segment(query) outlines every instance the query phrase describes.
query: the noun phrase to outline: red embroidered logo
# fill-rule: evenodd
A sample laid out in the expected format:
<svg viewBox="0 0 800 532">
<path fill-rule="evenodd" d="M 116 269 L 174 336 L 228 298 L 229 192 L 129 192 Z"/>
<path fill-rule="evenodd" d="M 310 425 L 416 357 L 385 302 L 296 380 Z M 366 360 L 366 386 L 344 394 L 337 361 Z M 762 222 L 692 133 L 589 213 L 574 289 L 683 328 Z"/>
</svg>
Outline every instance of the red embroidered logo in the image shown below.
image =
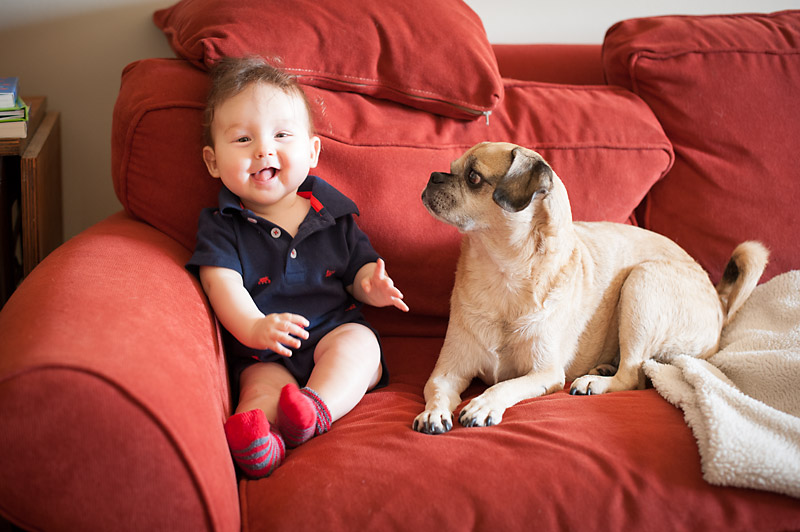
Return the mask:
<svg viewBox="0 0 800 532">
<path fill-rule="evenodd" d="M 351 311 L 357 308 L 357 305 L 355 304 L 351 304 L 347 309 L 346 307 L 346 311 Z"/>
<path fill-rule="evenodd" d="M 271 283 L 271 281 L 268 276 L 266 276 L 259 279 L 258 284 L 261 285 L 267 285 Z"/>
<path fill-rule="evenodd" d="M 328 278 L 334 275 L 335 274 L 335 270 L 326 270 L 326 278 Z"/>
</svg>

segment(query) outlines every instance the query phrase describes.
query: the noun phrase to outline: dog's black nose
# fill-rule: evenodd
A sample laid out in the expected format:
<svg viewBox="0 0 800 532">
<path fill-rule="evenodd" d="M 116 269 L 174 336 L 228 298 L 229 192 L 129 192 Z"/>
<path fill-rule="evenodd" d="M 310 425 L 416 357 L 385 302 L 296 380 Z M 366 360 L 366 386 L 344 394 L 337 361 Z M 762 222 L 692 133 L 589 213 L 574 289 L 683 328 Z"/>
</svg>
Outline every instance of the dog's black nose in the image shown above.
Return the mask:
<svg viewBox="0 0 800 532">
<path fill-rule="evenodd" d="M 449 174 L 444 173 L 440 172 L 433 172 L 430 177 L 429 183 L 432 184 L 437 184 L 437 185 L 445 183 L 446 178 Z"/>
</svg>

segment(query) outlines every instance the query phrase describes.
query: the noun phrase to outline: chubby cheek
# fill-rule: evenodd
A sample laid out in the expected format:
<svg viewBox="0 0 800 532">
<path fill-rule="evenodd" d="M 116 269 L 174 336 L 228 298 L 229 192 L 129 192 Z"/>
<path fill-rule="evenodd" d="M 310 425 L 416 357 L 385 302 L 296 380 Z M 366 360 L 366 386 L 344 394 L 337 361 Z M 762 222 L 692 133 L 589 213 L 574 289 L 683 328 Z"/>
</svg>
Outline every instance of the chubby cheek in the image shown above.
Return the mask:
<svg viewBox="0 0 800 532">
<path fill-rule="evenodd" d="M 228 157 L 219 163 L 220 171 L 223 175 L 237 176 L 250 173 L 250 160 L 241 158 L 232 157 Z"/>
</svg>

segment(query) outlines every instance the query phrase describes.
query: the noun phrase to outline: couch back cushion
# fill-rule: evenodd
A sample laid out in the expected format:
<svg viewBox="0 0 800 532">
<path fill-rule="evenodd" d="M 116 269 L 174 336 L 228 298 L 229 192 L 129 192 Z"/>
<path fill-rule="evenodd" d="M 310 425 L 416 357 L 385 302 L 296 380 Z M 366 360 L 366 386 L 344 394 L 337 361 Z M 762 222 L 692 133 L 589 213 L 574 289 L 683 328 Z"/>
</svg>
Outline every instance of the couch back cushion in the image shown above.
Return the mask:
<svg viewBox="0 0 800 532">
<path fill-rule="evenodd" d="M 643 211 L 642 225 L 676 240 L 706 268 L 715 282 L 719 280 L 734 247 L 743 240 L 758 239 L 771 249 L 771 262 L 762 281 L 786 270 L 800 268 L 800 248 L 797 244 L 799 186 L 797 157 L 800 135 L 800 11 L 786 11 L 781 13 L 713 16 L 675 16 L 635 19 L 618 23 L 607 32 L 603 50 L 604 69 L 609 82 L 627 87 L 645 100 L 657 116 L 675 149 L 675 164 L 667 176 L 652 188 Z"/>
<path fill-rule="evenodd" d="M 572 200 L 575 219 L 626 222 L 652 185 L 664 175 L 672 163 L 672 147 L 648 107 L 629 91 L 607 86 L 591 87 L 508 81 L 504 99 L 488 121 L 466 121 L 443 117 L 386 100 L 309 86 L 305 88 L 315 110 L 315 121 L 322 144 L 320 162 L 314 173 L 330 182 L 358 203 L 361 213 L 358 223 L 370 237 L 377 251 L 386 258 L 388 271 L 406 297 L 412 313 L 399 319 L 397 311 L 374 312 L 384 333 L 441 334 L 448 310 L 460 240 L 457 230 L 430 217 L 419 199 L 432 171 L 448 171 L 449 163 L 480 141 L 510 141 L 540 151 L 564 181 Z M 113 174 L 116 193 L 127 211 L 163 231 L 192 250 L 193 246 L 200 209 L 216 205 L 220 181 L 209 177 L 201 158 L 201 116 L 208 84 L 207 73 L 180 59 L 147 59 L 126 68 L 114 114 L 113 139 Z"/>
<path fill-rule="evenodd" d="M 284 69 L 298 76 L 307 84 L 330 89 L 355 92 L 396 101 L 428 111 L 458 118 L 473 119 L 495 108 L 501 99 L 503 87 L 493 52 L 479 17 L 462 0 L 405 0 L 401 2 L 377 2 L 373 0 L 236 0 L 183 0 L 154 14 L 155 24 L 163 30 L 174 52 L 203 69 L 222 57 L 257 54 L 270 58 L 279 58 Z"/>
</svg>

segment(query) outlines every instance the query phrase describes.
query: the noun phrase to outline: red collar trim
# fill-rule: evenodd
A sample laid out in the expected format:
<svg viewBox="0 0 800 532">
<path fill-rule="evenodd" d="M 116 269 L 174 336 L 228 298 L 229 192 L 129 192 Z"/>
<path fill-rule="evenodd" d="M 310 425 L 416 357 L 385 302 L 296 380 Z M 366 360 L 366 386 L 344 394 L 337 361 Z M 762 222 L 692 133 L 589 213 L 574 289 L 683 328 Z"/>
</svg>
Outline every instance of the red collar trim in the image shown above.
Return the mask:
<svg viewBox="0 0 800 532">
<path fill-rule="evenodd" d="M 300 196 L 309 200 L 313 209 L 318 213 L 324 208 L 323 204 L 315 197 L 313 196 L 312 191 L 300 191 L 296 193 Z"/>
</svg>

